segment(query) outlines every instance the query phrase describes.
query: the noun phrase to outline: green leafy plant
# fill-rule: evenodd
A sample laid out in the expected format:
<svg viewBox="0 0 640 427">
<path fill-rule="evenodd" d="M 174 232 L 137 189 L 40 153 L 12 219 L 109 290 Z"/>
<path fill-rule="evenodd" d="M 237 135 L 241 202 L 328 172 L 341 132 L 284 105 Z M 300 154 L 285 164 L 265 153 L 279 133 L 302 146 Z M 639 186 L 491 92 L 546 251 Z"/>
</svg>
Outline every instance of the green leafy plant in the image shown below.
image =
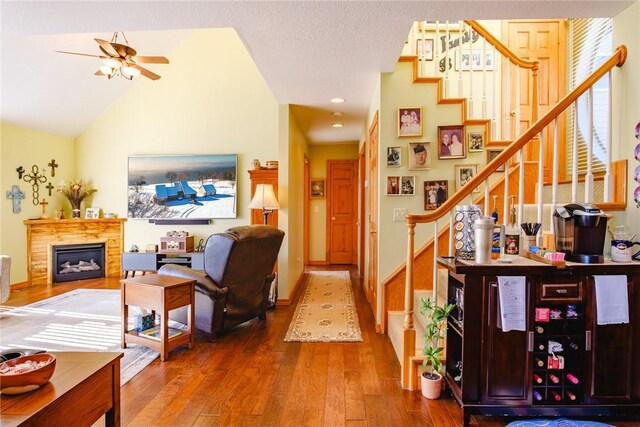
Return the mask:
<svg viewBox="0 0 640 427">
<path fill-rule="evenodd" d="M 426 369 L 430 363 L 432 369 L 426 376 L 431 379 L 439 379 L 438 371 L 440 370 L 442 364 L 440 358 L 444 348 L 440 346 L 440 342 L 444 337 L 444 333 L 446 330 L 446 322 L 452 311 L 455 306 L 454 304 L 449 304 L 443 307 L 438 306 L 436 302 L 433 301 L 429 298 L 425 299 L 421 298 L 421 314 L 427 319 L 426 330 L 424 335 L 425 341 L 422 353 L 425 357 L 423 361 L 423 365 Z"/>
</svg>

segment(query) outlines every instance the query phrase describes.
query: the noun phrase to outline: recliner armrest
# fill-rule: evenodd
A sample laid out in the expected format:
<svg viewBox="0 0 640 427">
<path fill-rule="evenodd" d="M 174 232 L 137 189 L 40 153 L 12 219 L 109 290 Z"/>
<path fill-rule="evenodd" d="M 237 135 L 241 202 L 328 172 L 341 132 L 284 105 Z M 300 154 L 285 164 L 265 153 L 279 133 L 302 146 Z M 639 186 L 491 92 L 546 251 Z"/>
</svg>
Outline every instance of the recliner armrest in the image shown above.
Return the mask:
<svg viewBox="0 0 640 427">
<path fill-rule="evenodd" d="M 165 264 L 158 271 L 159 275 L 178 277 L 188 279 L 196 280 L 196 288 L 207 295 L 214 300 L 218 300 L 226 297 L 229 288 L 221 288 L 205 273 L 182 265 L 172 264 Z"/>
</svg>

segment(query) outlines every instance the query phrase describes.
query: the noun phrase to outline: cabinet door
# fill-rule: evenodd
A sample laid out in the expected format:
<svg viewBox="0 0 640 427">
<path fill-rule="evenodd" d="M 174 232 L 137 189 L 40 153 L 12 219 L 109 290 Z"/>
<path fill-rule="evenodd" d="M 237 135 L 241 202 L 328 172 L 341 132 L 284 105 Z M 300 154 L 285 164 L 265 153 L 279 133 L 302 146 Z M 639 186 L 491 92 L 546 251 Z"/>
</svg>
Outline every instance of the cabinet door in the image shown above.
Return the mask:
<svg viewBox="0 0 640 427">
<path fill-rule="evenodd" d="M 590 346 L 590 353 L 589 368 L 590 376 L 587 380 L 588 395 L 590 403 L 627 403 L 633 400 L 638 401 L 637 395 L 640 391 L 637 387 L 638 381 L 637 357 L 633 357 L 634 343 L 637 347 L 639 333 L 637 325 L 638 321 L 638 280 L 632 281 L 632 276 L 629 276 L 628 288 L 630 324 L 597 325 L 597 310 L 595 284 L 592 277 L 589 278 L 589 286 L 591 294 L 591 301 L 587 326 L 587 346 Z M 634 397 L 634 383 L 636 388 Z"/>
<path fill-rule="evenodd" d="M 498 327 L 500 314 L 499 307 L 497 278 L 485 278 L 485 303 L 486 314 L 483 321 L 483 340 L 485 344 L 483 365 L 486 376 L 484 380 L 483 402 L 491 403 L 526 404 L 529 400 L 529 386 L 530 368 L 527 335 L 527 331 L 514 331 L 504 332 Z M 526 307 L 530 307 L 530 293 L 528 290 Z M 529 283 L 526 289 L 530 289 Z"/>
</svg>

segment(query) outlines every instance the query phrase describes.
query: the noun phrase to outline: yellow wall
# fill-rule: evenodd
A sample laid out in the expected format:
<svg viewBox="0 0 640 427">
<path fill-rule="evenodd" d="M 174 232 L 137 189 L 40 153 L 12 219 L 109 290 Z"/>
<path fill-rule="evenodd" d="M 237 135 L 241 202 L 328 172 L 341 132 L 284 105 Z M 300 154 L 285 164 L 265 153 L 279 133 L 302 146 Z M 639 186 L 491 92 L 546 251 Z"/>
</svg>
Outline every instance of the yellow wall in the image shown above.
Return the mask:
<svg viewBox="0 0 640 427">
<path fill-rule="evenodd" d="M 210 225 L 178 226 L 196 236 L 196 241 L 233 226 L 247 224 L 250 220 L 250 182 L 248 172 L 252 158 L 260 159 L 263 164 L 268 160 L 279 160 L 280 170 L 282 208 L 279 213 L 280 224 L 289 237 L 297 232 L 287 226 L 288 211 L 287 190 L 288 157 L 279 152 L 283 145 L 279 135 L 280 107 L 235 31 L 230 28 L 194 31 L 169 57 L 171 64 L 158 71 L 163 77 L 157 81 L 142 79 L 132 82 L 133 87 L 97 119 L 77 140 L 78 176 L 92 180 L 98 191 L 92 204 L 125 217 L 127 213 L 127 157 L 132 155 L 155 154 L 238 154 L 238 184 L 237 219 L 215 219 Z M 176 229 L 176 225 L 153 225 L 143 220 L 130 219 L 125 224 L 125 247 L 135 244 L 142 247 L 155 242 L 169 230 Z M 285 241 L 279 259 L 279 267 L 287 271 L 288 258 L 294 257 Z M 280 295 L 284 297 L 288 294 L 287 274 L 280 272 Z"/>
<path fill-rule="evenodd" d="M 67 200 L 54 189 L 51 196 L 45 186 L 51 183 L 57 187 L 60 181 L 75 178 L 75 159 L 73 143 L 71 139 L 56 136 L 16 126 L 2 122 L 0 126 L 0 188 L 2 192 L 0 199 L 0 253 L 12 257 L 11 283 L 27 281 L 26 252 L 26 228 L 22 221 L 28 219 L 39 218 L 42 213 L 41 206 L 32 204 L 33 189 L 31 185 L 19 179 L 16 170 L 20 165 L 30 173 L 32 166 L 37 165 L 40 171 L 46 169 L 47 182 L 41 185 L 39 192 L 39 200 L 45 198 L 48 202 L 46 213 L 53 217 L 56 210 L 64 207 L 67 217 L 70 217 L 70 206 Z M 13 213 L 11 199 L 6 198 L 6 191 L 10 191 L 13 185 L 17 185 L 25 194 L 25 198 L 21 202 L 21 213 Z M 47 165 L 53 158 L 60 167 L 55 169 L 55 177 L 51 177 L 51 170 Z"/>
<path fill-rule="evenodd" d="M 640 183 L 634 181 L 634 171 L 640 164 L 634 157 L 634 148 L 640 144 L 640 140 L 634 138 L 634 130 L 636 125 L 640 120 L 640 82 L 638 78 L 640 74 L 640 25 L 640 0 L 636 2 L 615 17 L 613 23 L 613 30 L 614 46 L 625 44 L 628 50 L 627 58 L 623 67 L 613 72 L 613 143 L 614 149 L 613 158 L 628 158 L 628 188 L 627 192 L 628 204 L 625 213 L 616 215 L 616 224 L 625 224 L 631 229 L 632 233 L 640 233 L 640 210 L 633 199 L 634 190 L 639 187 Z"/>
<path fill-rule="evenodd" d="M 326 209 L 327 207 L 326 198 L 310 199 L 310 210 L 309 233 L 310 237 L 309 250 L 309 260 L 313 262 L 322 262 L 327 261 L 326 234 Z M 310 179 L 324 179 L 326 185 L 327 173 L 327 160 L 358 159 L 358 144 L 356 142 L 346 145 L 314 145 L 310 147 Z"/>
</svg>

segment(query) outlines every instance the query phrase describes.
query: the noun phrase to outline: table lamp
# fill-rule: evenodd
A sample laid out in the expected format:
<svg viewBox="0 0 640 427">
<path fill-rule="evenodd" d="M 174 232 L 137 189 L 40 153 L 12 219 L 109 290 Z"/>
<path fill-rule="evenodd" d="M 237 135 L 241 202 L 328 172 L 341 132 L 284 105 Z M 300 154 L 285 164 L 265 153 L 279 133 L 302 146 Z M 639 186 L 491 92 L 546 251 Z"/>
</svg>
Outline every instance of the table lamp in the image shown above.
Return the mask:
<svg viewBox="0 0 640 427">
<path fill-rule="evenodd" d="M 274 210 L 279 209 L 279 205 L 276 197 L 274 191 L 272 184 L 257 184 L 254 195 L 249 205 L 249 208 L 254 209 L 263 209 L 264 223 L 266 225 L 268 221 L 268 215 Z"/>
</svg>

